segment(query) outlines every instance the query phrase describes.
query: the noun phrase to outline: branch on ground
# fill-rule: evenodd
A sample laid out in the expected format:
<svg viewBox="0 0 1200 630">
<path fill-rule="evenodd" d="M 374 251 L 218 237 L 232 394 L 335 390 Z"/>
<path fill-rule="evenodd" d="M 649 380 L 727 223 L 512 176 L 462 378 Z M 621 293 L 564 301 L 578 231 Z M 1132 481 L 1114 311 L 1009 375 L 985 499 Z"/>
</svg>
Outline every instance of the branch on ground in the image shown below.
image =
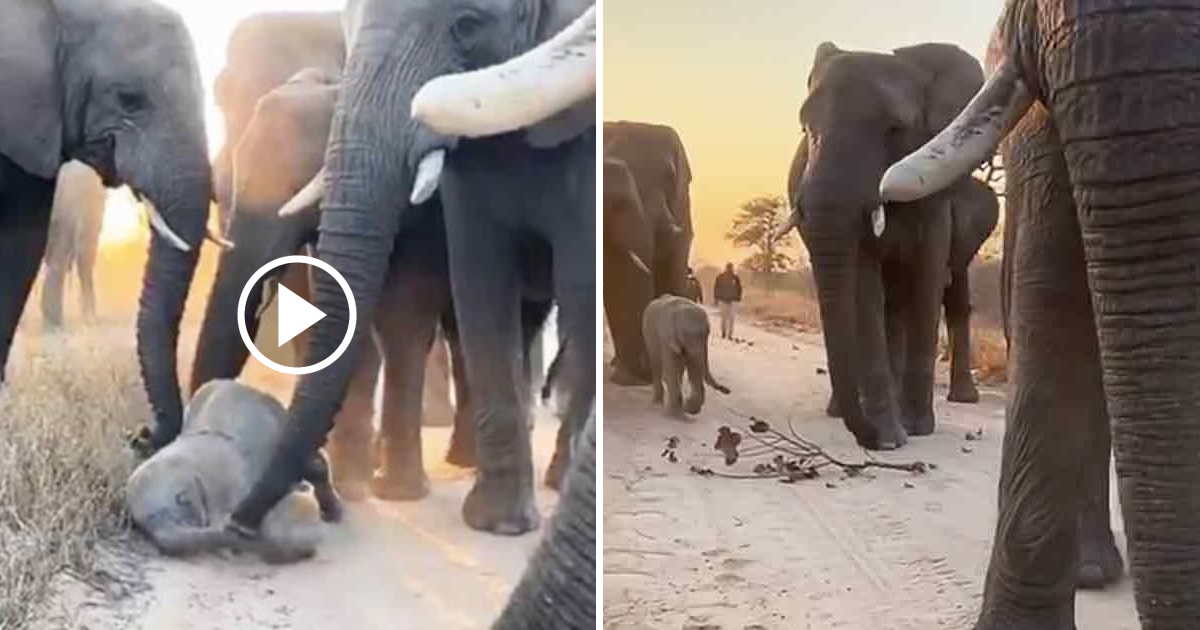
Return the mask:
<svg viewBox="0 0 1200 630">
<path fill-rule="evenodd" d="M 860 462 L 845 461 L 835 457 L 819 445 L 796 432 L 789 422 L 787 434 L 776 429 L 764 420 L 749 415 L 746 433 L 721 425 L 713 448 L 722 453 L 726 466 L 731 466 L 744 459 L 756 461 L 750 473 L 727 473 L 692 464 L 688 470 L 697 475 L 735 479 L 774 479 L 786 484 L 820 477 L 822 468 L 837 467 L 846 477 L 855 477 L 870 468 L 893 470 L 921 474 L 937 467 L 933 464 L 920 461 L 905 463 L 884 462 L 868 458 Z M 670 437 L 661 456 L 672 462 L 677 462 L 678 437 Z"/>
</svg>

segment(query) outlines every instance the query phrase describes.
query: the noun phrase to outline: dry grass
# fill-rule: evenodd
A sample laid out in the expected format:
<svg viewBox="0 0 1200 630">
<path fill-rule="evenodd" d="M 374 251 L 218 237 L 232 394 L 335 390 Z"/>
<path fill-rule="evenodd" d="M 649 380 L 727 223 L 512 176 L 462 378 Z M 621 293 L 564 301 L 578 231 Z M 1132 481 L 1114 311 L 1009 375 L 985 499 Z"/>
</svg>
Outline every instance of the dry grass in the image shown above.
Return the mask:
<svg viewBox="0 0 1200 630">
<path fill-rule="evenodd" d="M 822 330 L 818 303 L 814 298 L 792 290 L 777 290 L 769 292 L 757 287 L 745 287 L 743 294 L 742 310 L 749 316 L 768 326 L 808 332 L 818 332 Z"/>
<path fill-rule="evenodd" d="M 20 383 L 0 394 L 0 630 L 23 627 L 44 597 L 53 578 L 64 571 L 89 579 L 98 541 L 127 527 L 122 490 L 134 461 L 125 443 L 125 433 L 147 417 L 148 408 L 145 404 L 133 350 L 132 331 L 124 327 L 83 330 L 70 337 L 28 340 L 11 369 L 12 380 Z"/>
</svg>

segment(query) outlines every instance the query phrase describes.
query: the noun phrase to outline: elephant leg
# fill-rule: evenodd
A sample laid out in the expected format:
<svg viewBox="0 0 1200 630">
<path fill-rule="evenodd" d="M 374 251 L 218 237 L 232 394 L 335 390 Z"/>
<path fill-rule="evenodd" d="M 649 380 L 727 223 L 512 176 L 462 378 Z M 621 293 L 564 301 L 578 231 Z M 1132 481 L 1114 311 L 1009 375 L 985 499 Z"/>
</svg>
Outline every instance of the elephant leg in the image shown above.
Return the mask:
<svg viewBox="0 0 1200 630">
<path fill-rule="evenodd" d="M 83 315 L 86 320 L 94 320 L 96 312 L 96 301 L 94 281 L 94 257 L 86 258 L 81 254 L 76 261 L 76 271 L 79 281 Z"/>
<path fill-rule="evenodd" d="M 530 394 L 522 352 L 520 300 L 521 282 L 513 234 L 476 213 L 455 212 L 447 208 L 446 219 L 454 303 L 463 345 L 477 431 L 476 442 L 478 464 L 476 480 L 464 503 L 463 518 L 471 528 L 507 535 L 517 535 L 538 528 L 540 519 L 534 497 L 532 451 L 528 427 Z"/>
<path fill-rule="evenodd" d="M 666 416 L 680 418 L 684 416 L 682 404 L 682 383 L 684 364 L 681 355 L 668 349 L 663 352 L 662 363 L 663 379 L 665 383 L 666 395 Z"/>
<path fill-rule="evenodd" d="M 972 346 L 970 330 L 970 299 L 969 276 L 967 269 L 952 270 L 950 285 L 946 288 L 943 299 L 951 352 L 950 388 L 947 399 L 952 402 L 977 403 L 980 397 L 971 372 L 971 362 Z"/>
<path fill-rule="evenodd" d="M 476 427 L 474 421 L 469 380 L 467 376 L 461 341 L 452 308 L 448 308 L 442 318 L 442 330 L 447 343 L 455 395 L 454 423 L 449 446 L 445 459 L 446 462 L 459 467 L 472 468 L 476 466 Z"/>
<path fill-rule="evenodd" d="M 925 238 L 929 241 L 922 248 L 920 255 L 912 264 L 909 297 L 906 368 L 903 376 L 901 392 L 903 424 L 910 435 L 921 436 L 932 434 L 935 428 L 935 418 L 933 408 L 933 390 L 937 353 L 938 333 L 941 316 L 949 242 L 949 216 L 947 212 L 925 227 Z"/>
<path fill-rule="evenodd" d="M 425 426 L 453 426 L 454 409 L 450 399 L 450 384 L 451 380 L 448 349 L 444 334 L 439 331 L 434 340 L 427 362 L 426 377 L 424 385 L 425 408 L 423 414 L 423 422 Z"/>
<path fill-rule="evenodd" d="M 1031 139 L 1013 144 L 1023 154 L 1004 161 L 1015 166 L 1008 173 L 1009 217 L 1014 229 L 1006 232 L 1005 252 L 1011 259 L 1006 298 L 1011 343 L 1008 363 L 1009 389 L 999 491 L 999 512 L 978 630 L 1009 628 L 1074 629 L 1074 587 L 1094 569 L 1079 565 L 1081 547 L 1101 550 L 1100 557 L 1116 553 L 1108 531 L 1108 516 L 1097 513 L 1104 507 L 1096 495 L 1108 474 L 1109 434 L 1096 331 L 1080 229 L 1067 178 L 1027 172 L 1030 168 L 1055 169 L 1053 155 Z M 1095 540 L 1084 543 L 1080 535 L 1084 528 Z"/>
<path fill-rule="evenodd" d="M 885 329 L 892 382 L 894 403 L 897 409 L 902 409 L 903 380 L 908 358 L 908 322 L 911 305 L 910 298 L 910 289 L 906 274 L 894 271 L 888 274 L 885 269 L 885 286 L 887 290 L 885 298 Z"/>
<path fill-rule="evenodd" d="M 372 442 L 374 437 L 375 393 L 382 362 L 378 343 L 371 340 L 364 344 L 356 370 L 352 376 L 340 410 L 335 418 L 327 449 L 331 461 L 334 485 L 343 497 L 351 501 L 365 500 L 369 494 L 367 485 L 374 469 L 372 454 Z"/>
<path fill-rule="evenodd" d="M 567 395 L 566 405 L 559 414 L 561 423 L 554 458 L 546 474 L 546 484 L 554 489 L 559 487 L 569 467 L 572 438 L 582 429 L 594 407 L 596 390 L 596 297 L 594 231 L 571 229 L 555 240 L 554 250 L 565 254 L 554 258 L 554 288 L 559 307 L 558 318 L 559 337 L 569 346 L 563 378 Z"/>
<path fill-rule="evenodd" d="M 41 300 L 43 325 L 46 329 L 53 330 L 63 328 L 63 300 L 65 288 L 66 269 L 64 264 L 57 260 L 51 260 L 52 251 L 48 251 L 43 282 Z"/>
<path fill-rule="evenodd" d="M 312 485 L 322 520 L 326 522 L 340 522 L 344 515 L 343 509 L 340 498 L 333 485 L 331 468 L 324 452 L 318 451 L 309 463 L 303 474 L 303 479 Z"/>
<path fill-rule="evenodd" d="M 640 272 L 628 258 L 611 248 L 606 248 L 603 262 L 605 277 L 610 279 L 603 287 L 605 315 L 610 329 L 614 351 L 613 370 L 609 380 L 617 385 L 630 386 L 646 385 L 649 376 L 646 361 L 646 346 L 641 334 L 641 317 L 645 308 L 654 297 L 653 279 Z"/>
<path fill-rule="evenodd" d="M 0 155 L 0 267 L 3 271 L 0 275 L 0 384 L 4 379 L 4 371 L 19 321 L 45 252 L 48 236 L 55 182 L 34 177 L 22 171 Z"/>
<path fill-rule="evenodd" d="M 373 494 L 380 499 L 396 501 L 410 501 L 425 497 L 429 492 L 429 481 L 424 469 L 421 436 L 421 418 L 426 361 L 435 336 L 442 306 L 448 298 L 440 294 L 443 287 L 434 287 L 421 272 L 399 268 L 396 273 L 397 279 L 389 284 L 396 289 L 381 297 L 376 323 L 382 350 L 386 358 L 380 438 L 382 465 L 371 483 Z"/>
<path fill-rule="evenodd" d="M 864 416 L 878 431 L 880 445 L 898 448 L 906 443 L 905 427 L 901 424 L 894 396 L 891 364 L 888 357 L 888 347 L 885 332 L 885 297 L 881 265 L 877 261 L 865 260 L 858 265 L 857 338 L 859 395 L 862 402 Z"/>
<path fill-rule="evenodd" d="M 657 339 L 648 334 L 647 337 L 648 351 L 652 382 L 652 402 L 656 404 L 660 404 L 664 402 L 664 388 L 663 381 L 664 377 L 663 354 L 661 344 Z"/>
<path fill-rule="evenodd" d="M 689 394 L 683 406 L 685 412 L 694 415 L 700 413 L 705 400 L 705 386 L 704 379 L 706 367 L 702 362 L 700 358 L 688 352 L 683 359 L 688 378 L 689 388 Z"/>
</svg>

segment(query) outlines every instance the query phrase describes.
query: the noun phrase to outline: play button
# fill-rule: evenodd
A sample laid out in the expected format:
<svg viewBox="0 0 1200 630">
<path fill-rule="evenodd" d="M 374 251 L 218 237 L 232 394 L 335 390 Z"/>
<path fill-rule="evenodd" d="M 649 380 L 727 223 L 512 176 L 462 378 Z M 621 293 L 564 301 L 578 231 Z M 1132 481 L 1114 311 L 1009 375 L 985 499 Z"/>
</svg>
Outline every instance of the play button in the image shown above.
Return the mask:
<svg viewBox="0 0 1200 630">
<path fill-rule="evenodd" d="M 326 314 L 305 300 L 301 298 L 283 284 L 279 284 L 277 319 L 278 340 L 277 345 L 281 347 L 286 343 L 309 328 L 318 321 L 326 316 Z"/>
<path fill-rule="evenodd" d="M 326 262 L 307 256 L 294 255 L 279 258 L 259 268 L 250 278 L 243 288 L 238 305 L 238 328 L 244 343 L 255 358 L 266 366 L 278 372 L 295 375 L 309 374 L 324 368 L 336 361 L 347 348 L 353 339 L 357 315 L 355 301 L 347 283 L 340 273 Z M 256 346 L 248 331 L 245 316 L 247 302 L 253 288 L 271 271 L 284 265 L 302 264 L 314 267 L 314 273 L 322 272 L 335 280 L 342 290 L 347 306 L 348 322 L 342 341 L 330 355 L 314 364 L 305 366 L 295 366 L 285 365 L 274 360 Z M 268 325 L 269 311 L 275 310 L 274 324 L 277 330 L 277 347 L 281 347 L 290 342 L 328 315 L 279 281 L 274 303 L 263 315 L 262 325 Z"/>
</svg>

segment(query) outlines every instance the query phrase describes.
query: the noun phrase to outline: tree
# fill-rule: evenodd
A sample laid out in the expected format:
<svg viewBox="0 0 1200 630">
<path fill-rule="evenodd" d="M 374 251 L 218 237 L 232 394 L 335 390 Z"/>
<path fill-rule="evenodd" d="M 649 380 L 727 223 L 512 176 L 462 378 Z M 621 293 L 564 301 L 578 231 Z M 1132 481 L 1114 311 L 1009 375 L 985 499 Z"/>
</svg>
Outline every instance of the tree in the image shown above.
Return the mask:
<svg viewBox="0 0 1200 630">
<path fill-rule="evenodd" d="M 759 196 L 742 204 L 726 236 L 735 246 L 754 249 L 753 253 L 742 262 L 743 267 L 765 276 L 769 289 L 775 273 L 784 271 L 795 263 L 792 257 L 779 249 L 790 245 L 794 236 L 791 232 L 776 240 L 775 234 L 784 223 L 789 220 L 790 209 L 784 199 L 779 196 Z"/>
</svg>

